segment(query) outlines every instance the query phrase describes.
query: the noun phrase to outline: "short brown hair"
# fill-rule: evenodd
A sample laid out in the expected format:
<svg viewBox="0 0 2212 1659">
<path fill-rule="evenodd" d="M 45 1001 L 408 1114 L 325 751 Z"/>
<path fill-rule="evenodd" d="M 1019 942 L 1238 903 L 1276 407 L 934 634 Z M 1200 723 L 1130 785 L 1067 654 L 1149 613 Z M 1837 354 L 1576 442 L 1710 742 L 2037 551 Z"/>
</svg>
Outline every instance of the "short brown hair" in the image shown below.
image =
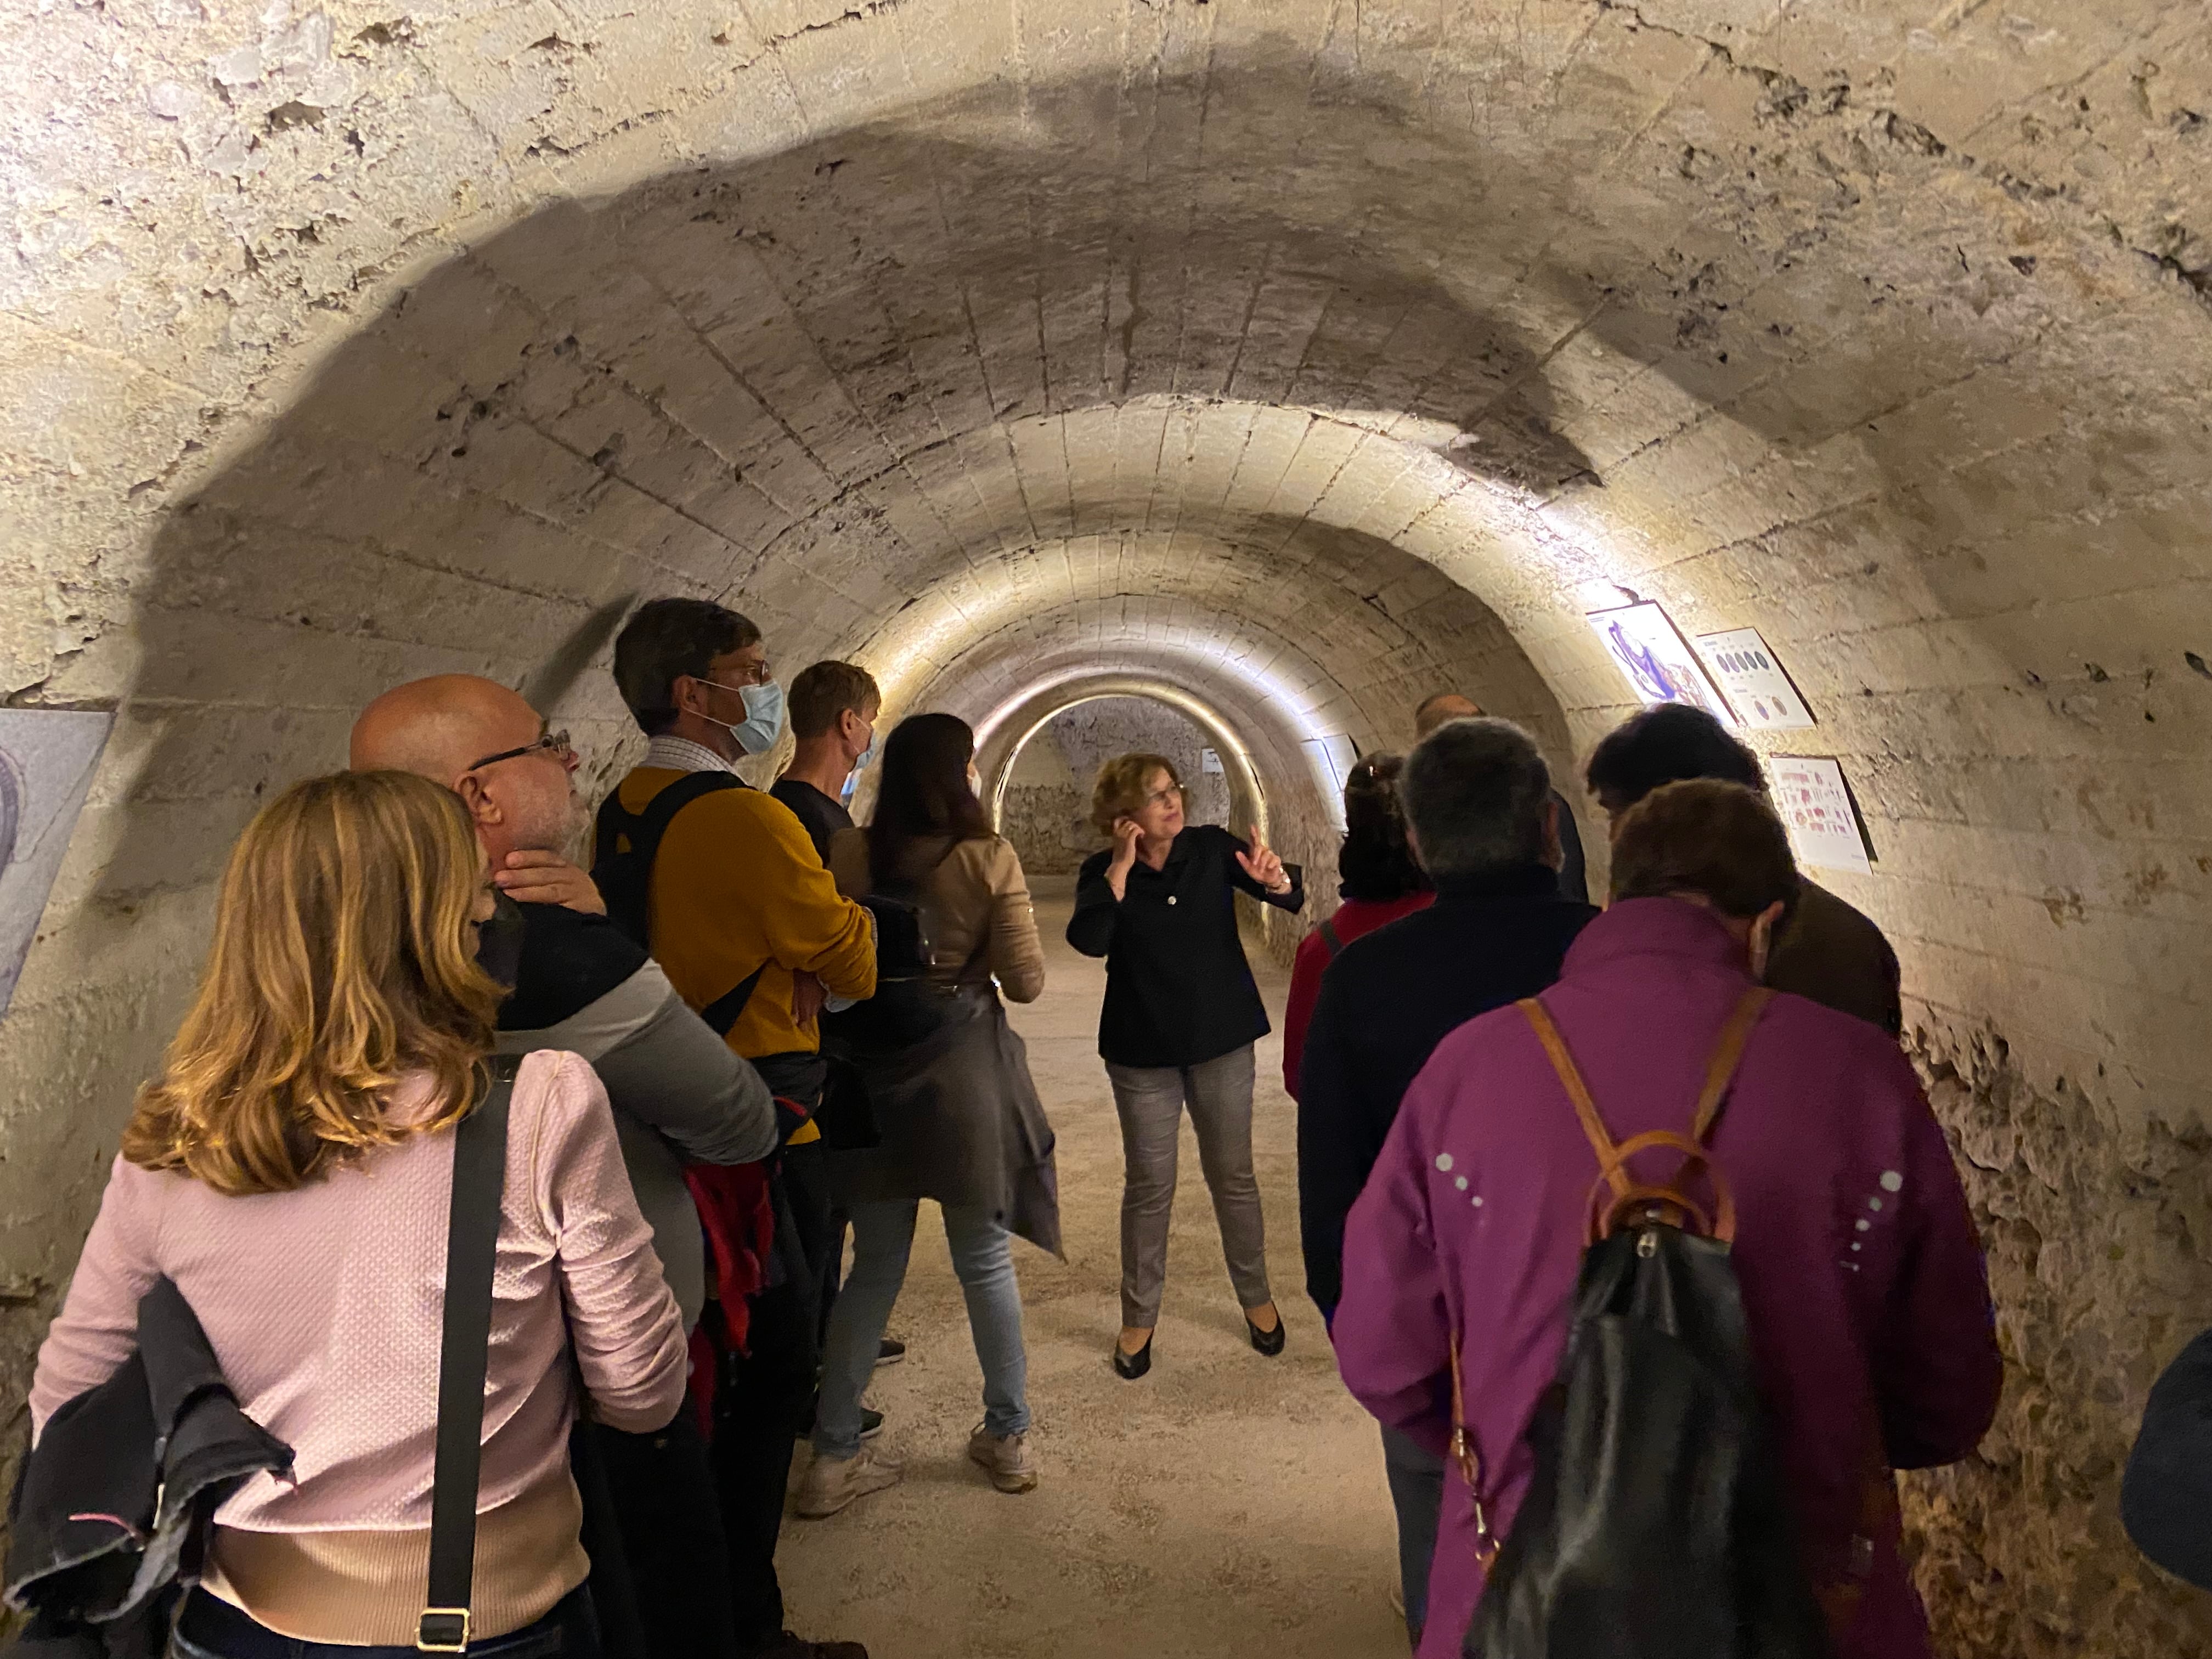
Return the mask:
<svg viewBox="0 0 2212 1659">
<path fill-rule="evenodd" d="M 1702 896 L 1723 915 L 1747 920 L 1778 902 L 1790 902 L 1798 892 L 1799 880 L 1784 827 L 1763 796 L 1741 784 L 1711 778 L 1672 782 L 1655 789 L 1622 816 L 1612 851 L 1612 897 L 1615 900 L 1686 894 Z"/>
<path fill-rule="evenodd" d="M 1090 819 L 1101 834 L 1112 836 L 1116 819 L 1136 811 L 1145 804 L 1147 783 L 1153 772 L 1164 770 L 1177 790 L 1184 787 L 1176 768 L 1170 759 L 1157 753 L 1138 752 L 1116 757 L 1102 764 L 1094 787 Z"/>
<path fill-rule="evenodd" d="M 503 988 L 477 964 L 471 912 L 487 880 L 483 854 L 459 795 L 408 772 L 343 772 L 295 785 L 257 813 L 235 845 L 220 890 L 213 945 L 195 1001 L 169 1048 L 161 1074 L 142 1089 L 120 1145 L 124 1158 L 144 1169 L 178 1170 L 228 1196 L 293 1190 L 363 1151 L 452 1127 L 481 1099 Z M 417 1071 L 430 1074 L 432 1104 L 420 1118 L 403 1122 L 388 1109 L 394 1089 Z"/>
<path fill-rule="evenodd" d="M 683 598 L 654 599 L 641 606 L 617 635 L 612 671 L 621 696 L 641 729 L 650 737 L 668 730 L 678 719 L 673 683 L 680 678 L 705 678 L 714 659 L 761 641 L 761 629 L 745 616 L 709 601 Z"/>
<path fill-rule="evenodd" d="M 816 662 L 800 672 L 792 681 L 787 697 L 788 719 L 794 738 L 806 739 L 830 732 L 843 713 L 849 711 L 865 715 L 870 708 L 881 708 L 880 689 L 867 671 L 853 664 L 835 659 Z"/>
</svg>

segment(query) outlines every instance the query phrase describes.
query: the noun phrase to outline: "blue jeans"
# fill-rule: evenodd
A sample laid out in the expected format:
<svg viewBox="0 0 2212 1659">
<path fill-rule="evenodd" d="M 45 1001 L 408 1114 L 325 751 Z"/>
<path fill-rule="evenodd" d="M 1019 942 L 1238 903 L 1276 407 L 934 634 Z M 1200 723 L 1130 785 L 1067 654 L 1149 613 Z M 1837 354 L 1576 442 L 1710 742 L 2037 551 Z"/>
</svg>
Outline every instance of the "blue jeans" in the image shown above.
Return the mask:
<svg viewBox="0 0 2212 1659">
<path fill-rule="evenodd" d="M 841 1462 L 856 1455 L 860 1445 L 862 1396 L 874 1370 L 881 1340 L 907 1273 L 919 1207 L 918 1200 L 855 1203 L 849 1207 L 854 1256 L 833 1310 L 825 1345 L 819 1406 L 813 1443 L 817 1455 Z M 942 1212 L 953 1264 L 964 1292 L 973 1340 L 984 1377 L 985 1427 L 996 1437 L 1026 1432 L 1031 1421 L 1025 1398 L 1026 1364 L 1020 1298 L 1007 1230 L 978 1209 L 949 1205 Z"/>
</svg>

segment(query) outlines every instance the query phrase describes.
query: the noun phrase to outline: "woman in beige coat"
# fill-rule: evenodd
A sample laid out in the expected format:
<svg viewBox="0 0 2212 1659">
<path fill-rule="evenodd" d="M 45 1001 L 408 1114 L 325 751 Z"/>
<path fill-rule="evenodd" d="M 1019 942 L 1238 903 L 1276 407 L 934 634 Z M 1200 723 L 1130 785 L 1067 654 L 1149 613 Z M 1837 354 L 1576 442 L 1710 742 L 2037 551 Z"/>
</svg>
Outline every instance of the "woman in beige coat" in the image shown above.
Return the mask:
<svg viewBox="0 0 2212 1659">
<path fill-rule="evenodd" d="M 842 893 L 878 902 L 885 957 L 896 949 L 896 934 L 920 921 L 928 957 L 905 977 L 887 960 L 876 999 L 824 1032 L 828 1045 L 860 1070 L 882 1139 L 878 1147 L 831 1154 L 832 1182 L 851 1219 L 855 1255 L 827 1329 L 813 1462 L 798 1492 L 799 1514 L 823 1516 L 901 1478 L 900 1462 L 861 1437 L 861 1400 L 886 1322 L 903 1282 L 921 1199 L 939 1202 L 984 1378 L 985 1419 L 969 1440 L 969 1454 L 1003 1492 L 1026 1492 L 1038 1483 L 1030 1453 L 1020 1298 L 1010 1246 L 1016 1235 L 1058 1255 L 1060 1237 L 1051 1132 L 1029 1073 L 1024 1045 L 1007 1024 L 999 994 L 1027 1003 L 1042 993 L 1044 965 L 1024 878 L 1012 847 L 993 833 L 969 780 L 974 735 L 963 720 L 931 713 L 904 720 L 885 742 L 876 811 L 866 830 L 842 830 L 830 844 L 830 866 Z"/>
</svg>

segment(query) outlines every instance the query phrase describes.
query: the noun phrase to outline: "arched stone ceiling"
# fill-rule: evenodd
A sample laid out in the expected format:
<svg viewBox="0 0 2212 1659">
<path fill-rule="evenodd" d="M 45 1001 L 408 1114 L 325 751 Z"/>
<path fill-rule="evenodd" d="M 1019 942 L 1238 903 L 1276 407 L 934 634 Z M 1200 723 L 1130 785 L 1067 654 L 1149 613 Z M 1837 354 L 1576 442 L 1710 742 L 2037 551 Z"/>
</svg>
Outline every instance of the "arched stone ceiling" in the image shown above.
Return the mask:
<svg viewBox="0 0 2212 1659">
<path fill-rule="evenodd" d="M 1999 1212 L 2095 1265 L 2185 1233 L 2169 1177 L 2173 1131 L 2203 1122 L 2203 934 L 2212 862 L 2204 384 L 2212 381 L 2212 50 L 2199 1 L 1373 0 L 697 0 L 239 6 L 114 0 L 0 21 L 0 333 L 4 689 L 21 702 L 121 704 L 123 718 L 1 1041 L 7 1214 L 87 1213 L 109 1130 L 176 1010 L 204 939 L 208 880 L 258 795 L 337 758 L 350 713 L 385 683 L 445 666 L 529 679 L 615 765 L 622 727 L 594 657 L 628 600 L 648 591 L 725 594 L 760 614 L 784 663 L 838 649 L 914 678 L 1005 647 L 1008 685 L 1048 669 L 1006 594 L 1055 612 L 1118 598 L 1252 619 L 1314 666 L 1317 695 L 1385 728 L 1400 665 L 1527 674 L 1584 748 L 1626 695 L 1578 615 L 1623 589 L 1663 600 L 1686 628 L 1761 627 L 1822 718 L 1802 745 L 1844 758 L 1881 854 L 1876 876 L 1837 882 L 1899 941 L 1920 1053 Z M 2015 1346 L 2080 1491 L 2098 1491 L 2149 1349 L 2121 1324 L 2149 1280 L 2047 1286 L 2012 1231 L 1999 1240 Z M 2090 1504 L 2100 1585 L 2029 1614 L 1960 1590 L 1952 1633 L 1978 1652 L 2124 1651 L 2143 1626 L 2107 1516 Z M 2019 1458 L 1954 1502 L 2002 1516 L 2000 1569 L 2043 1583 L 2070 1523 L 2031 1503 Z M 1055 588 L 1050 559 L 1111 546 L 1114 575 Z M 53 1283 L 60 1233 L 31 1237 L 26 1282 Z M 2212 1295 L 2212 1267 L 2196 1256 L 2162 1299 Z"/>
</svg>

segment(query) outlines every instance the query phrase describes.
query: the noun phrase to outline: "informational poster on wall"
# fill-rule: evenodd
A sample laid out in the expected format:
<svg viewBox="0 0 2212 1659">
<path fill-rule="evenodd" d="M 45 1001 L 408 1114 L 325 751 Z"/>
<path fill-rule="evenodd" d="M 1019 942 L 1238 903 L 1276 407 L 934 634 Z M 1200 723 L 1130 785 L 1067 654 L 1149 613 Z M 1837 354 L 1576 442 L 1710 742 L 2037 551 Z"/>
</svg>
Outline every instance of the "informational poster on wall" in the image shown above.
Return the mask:
<svg viewBox="0 0 2212 1659">
<path fill-rule="evenodd" d="M 0 709 L 0 1014 L 9 1003 L 112 722 L 110 712 L 42 709 Z"/>
<path fill-rule="evenodd" d="M 1224 775 L 1224 770 L 1220 756 L 1214 748 L 1207 747 L 1200 749 L 1201 774 L 1212 775 Z"/>
<path fill-rule="evenodd" d="M 1811 727 L 1816 720 L 1790 678 L 1756 629 L 1743 629 L 1697 636 L 1694 646 L 1720 685 L 1741 723 L 1753 729 L 1789 729 Z"/>
<path fill-rule="evenodd" d="M 1647 704 L 1678 702 L 1705 709 L 1726 724 L 1737 724 L 1729 705 L 1697 653 L 1658 603 L 1644 602 L 1587 613 L 1586 618 L 1641 701 Z"/>
<path fill-rule="evenodd" d="M 1798 860 L 1804 865 L 1870 874 L 1873 848 L 1839 763 L 1832 757 L 1778 756 L 1765 757 L 1770 798 L 1786 826 Z"/>
</svg>

